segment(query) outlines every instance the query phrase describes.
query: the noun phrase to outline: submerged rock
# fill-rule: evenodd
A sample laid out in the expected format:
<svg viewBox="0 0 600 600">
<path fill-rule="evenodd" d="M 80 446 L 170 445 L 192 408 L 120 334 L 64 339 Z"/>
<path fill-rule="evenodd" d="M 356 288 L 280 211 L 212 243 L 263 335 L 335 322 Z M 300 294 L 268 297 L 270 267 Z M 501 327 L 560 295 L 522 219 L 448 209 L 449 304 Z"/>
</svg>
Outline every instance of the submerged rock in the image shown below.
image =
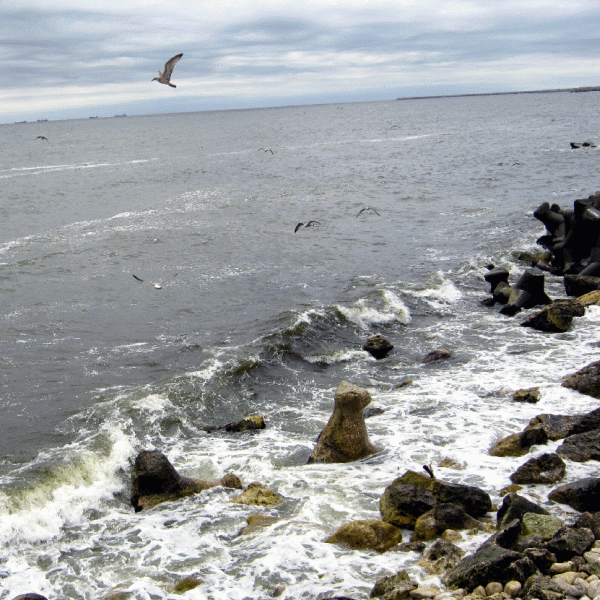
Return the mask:
<svg viewBox="0 0 600 600">
<path fill-rule="evenodd" d="M 231 502 L 234 503 L 262 506 L 274 506 L 279 504 L 284 500 L 281 496 L 259 482 L 253 482 L 239 495 L 232 499 Z"/>
<path fill-rule="evenodd" d="M 542 484 L 555 483 L 561 479 L 564 475 L 566 470 L 566 466 L 564 462 L 557 454 L 551 453 L 546 453 L 537 457 L 531 458 L 517 469 L 510 477 L 512 483 L 525 484 L 541 483 Z"/>
<path fill-rule="evenodd" d="M 371 401 L 371 397 L 368 391 L 346 381 L 342 381 L 337 388 L 335 395 L 335 402 L 333 412 L 327 424 L 319 436 L 316 446 L 308 460 L 309 463 L 318 462 L 334 463 L 339 462 L 349 462 L 363 458 L 377 452 L 377 448 L 369 442 L 368 436 L 364 419 L 363 410 Z"/>
<path fill-rule="evenodd" d="M 533 388 L 517 390 L 512 396 L 512 400 L 518 402 L 522 402 L 529 403 L 533 404 L 539 402 L 540 398 L 540 390 L 538 386 Z"/>
<path fill-rule="evenodd" d="M 503 457 L 506 456 L 522 456 L 528 452 L 533 445 L 547 444 L 548 436 L 541 425 L 536 427 L 529 427 L 521 432 L 512 434 L 494 443 L 489 452 L 491 456 Z"/>
<path fill-rule="evenodd" d="M 445 349 L 438 349 L 430 351 L 423 360 L 423 363 L 428 364 L 428 363 L 437 362 L 442 360 L 446 360 L 452 357 L 452 353 Z"/>
<path fill-rule="evenodd" d="M 596 361 L 579 370 L 579 371 L 564 378 L 562 384 L 563 386 L 580 392 L 596 398 L 600 398 L 600 361 Z"/>
<path fill-rule="evenodd" d="M 376 334 L 368 338 L 363 346 L 363 350 L 369 352 L 372 356 L 378 360 L 384 358 L 392 351 L 394 347 L 385 337 L 380 334 Z"/>
<path fill-rule="evenodd" d="M 136 458 L 131 478 L 131 503 L 136 512 L 152 507 L 162 502 L 176 500 L 182 497 L 195 494 L 213 487 L 220 486 L 241 489 L 242 485 L 238 477 L 233 474 L 228 474 L 219 480 L 212 481 L 183 477 L 179 474 L 164 454 L 157 450 L 145 450 L 140 452 Z"/>
<path fill-rule="evenodd" d="M 568 331 L 572 323 L 573 317 L 581 317 L 585 312 L 583 305 L 576 300 L 559 300 L 551 303 L 538 312 L 530 315 L 520 326 L 527 327 L 543 332 L 552 333 L 560 333 Z"/>
<path fill-rule="evenodd" d="M 402 534 L 400 530 L 392 525 L 383 521 L 377 520 L 362 520 L 352 522 L 344 525 L 325 540 L 327 543 L 344 544 L 349 545 L 351 548 L 375 550 L 379 552 L 383 552 L 397 546 L 402 540 Z"/>
<path fill-rule="evenodd" d="M 224 429 L 229 432 L 240 432 L 252 430 L 256 430 L 263 429 L 266 427 L 263 415 L 257 414 L 245 416 L 242 420 L 232 423 L 225 425 Z"/>
</svg>

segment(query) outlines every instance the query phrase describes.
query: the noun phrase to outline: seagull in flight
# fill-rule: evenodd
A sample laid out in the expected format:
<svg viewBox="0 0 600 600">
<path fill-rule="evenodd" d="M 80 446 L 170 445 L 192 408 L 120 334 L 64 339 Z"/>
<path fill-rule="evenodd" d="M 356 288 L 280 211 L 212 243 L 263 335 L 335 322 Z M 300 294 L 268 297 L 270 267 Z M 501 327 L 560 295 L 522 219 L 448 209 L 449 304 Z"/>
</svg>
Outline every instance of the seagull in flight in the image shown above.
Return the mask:
<svg viewBox="0 0 600 600">
<path fill-rule="evenodd" d="M 320 225 L 320 222 L 313 220 L 310 221 L 305 223 L 301 222 L 297 224 L 294 230 L 295 234 L 301 227 L 311 227 L 315 225 Z"/>
<path fill-rule="evenodd" d="M 172 278 L 176 277 L 177 273 L 174 274 L 174 275 L 168 278 L 158 281 L 152 281 L 148 282 L 151 283 L 155 289 L 162 289 L 162 284 L 166 283 L 172 279 Z M 134 274 L 132 274 L 135 279 L 141 282 L 144 282 L 144 280 Z"/>
<path fill-rule="evenodd" d="M 40 135 L 35 138 L 38 139 L 49 141 L 48 138 L 42 135 Z"/>
<path fill-rule="evenodd" d="M 360 210 L 356 216 L 356 217 L 360 216 L 360 214 L 366 211 L 371 211 L 380 216 L 376 209 L 372 208 L 373 207 L 366 206 Z"/>
<path fill-rule="evenodd" d="M 164 70 L 162 73 L 159 69 L 159 76 L 152 79 L 153 82 L 155 80 L 162 84 L 168 85 L 174 88 L 177 86 L 169 82 L 174 68 L 177 63 L 183 55 L 183 53 L 179 53 L 181 54 L 176 55 L 170 59 L 165 63 Z"/>
</svg>

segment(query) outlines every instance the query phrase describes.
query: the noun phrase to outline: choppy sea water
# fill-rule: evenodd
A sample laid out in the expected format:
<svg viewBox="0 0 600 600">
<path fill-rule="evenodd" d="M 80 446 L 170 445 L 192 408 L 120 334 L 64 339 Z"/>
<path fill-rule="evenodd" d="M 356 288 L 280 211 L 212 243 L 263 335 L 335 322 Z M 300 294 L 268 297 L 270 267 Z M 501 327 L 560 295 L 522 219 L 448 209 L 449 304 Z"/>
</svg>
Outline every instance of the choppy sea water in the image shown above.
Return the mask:
<svg viewBox="0 0 600 600">
<path fill-rule="evenodd" d="M 482 277 L 489 263 L 510 268 L 514 281 L 525 267 L 517 253 L 533 249 L 543 228 L 531 215 L 543 200 L 567 206 L 597 190 L 598 150 L 571 150 L 568 142 L 589 140 L 598 129 L 598 95 L 561 93 L 436 99 L 5 125 L 0 128 L 0 298 L 0 420 L 0 600 L 33 590 L 53 599 L 100 599 L 117 592 L 131 599 L 173 598 L 169 586 L 190 575 L 206 582 L 185 596 L 192 599 L 266 598 L 283 585 L 283 598 L 367 597 L 377 577 L 405 567 L 423 581 L 416 554 L 363 552 L 324 543 L 324 539 L 346 521 L 379 517 L 378 498 L 396 476 L 431 462 L 438 477 L 482 487 L 499 503 L 510 475 L 526 459 L 492 458 L 486 452 L 495 439 L 522 429 L 532 416 L 544 412 L 572 414 L 597 408 L 597 402 L 560 386 L 562 377 L 598 358 L 600 311 L 592 307 L 566 334 L 546 335 L 518 326 L 525 314 L 510 319 L 478 303 L 489 291 Z M 236 492 L 220 488 L 136 514 L 129 504 L 129 478 L 135 454 L 150 447 L 163 451 L 182 474 L 211 480 L 233 471 L 247 484 L 258 480 L 286 498 L 279 508 L 259 509 L 229 503 Z M 368 389 L 381 413 L 366 420 L 370 439 L 382 452 L 354 464 L 306 465 L 316 438 L 331 414 L 335 389 L 344 378 Z M 263 413 L 268 428 L 255 434 L 208 433 L 205 428 L 238 420 L 250 413 Z M 372 333 L 383 333 L 395 346 L 394 354 L 378 362 L 360 349 Z M 539 386 L 543 395 L 537 405 L 512 404 L 510 397 L 518 388 Z M 247 535 L 239 535 L 254 511 L 279 518 L 274 524 Z M 596 472 L 597 464 L 568 463 L 565 482 Z M 440 346 L 453 352 L 449 362 L 423 365 L 423 356 Z M 548 487 L 532 486 L 520 492 L 545 505 Z M 561 279 L 546 277 L 549 296 L 564 297 Z M 465 536 L 461 546 L 470 550 L 486 535 Z M 320 224 L 294 233 L 295 224 L 311 220 Z M 452 458 L 461 469 L 438 467 L 443 458 Z M 148 281 L 170 279 L 158 291 Z"/>
</svg>

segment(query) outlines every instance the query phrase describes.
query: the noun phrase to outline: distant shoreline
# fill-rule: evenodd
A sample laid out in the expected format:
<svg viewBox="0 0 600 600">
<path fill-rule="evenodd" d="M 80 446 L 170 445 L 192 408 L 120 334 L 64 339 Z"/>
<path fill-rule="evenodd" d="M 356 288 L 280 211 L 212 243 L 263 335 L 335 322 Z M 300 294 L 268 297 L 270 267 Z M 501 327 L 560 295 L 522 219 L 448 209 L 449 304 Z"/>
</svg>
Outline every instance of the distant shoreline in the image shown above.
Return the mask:
<svg viewBox="0 0 600 600">
<path fill-rule="evenodd" d="M 412 100 L 433 99 L 446 98 L 469 97 L 491 96 L 504 95 L 531 94 L 554 93 L 558 93 L 571 92 L 575 93 L 590 92 L 596 92 L 600 91 L 600 86 L 590 86 L 586 87 L 570 88 L 527 91 L 492 92 L 485 93 L 447 94 L 422 96 L 400 97 L 395 100 Z"/>
</svg>

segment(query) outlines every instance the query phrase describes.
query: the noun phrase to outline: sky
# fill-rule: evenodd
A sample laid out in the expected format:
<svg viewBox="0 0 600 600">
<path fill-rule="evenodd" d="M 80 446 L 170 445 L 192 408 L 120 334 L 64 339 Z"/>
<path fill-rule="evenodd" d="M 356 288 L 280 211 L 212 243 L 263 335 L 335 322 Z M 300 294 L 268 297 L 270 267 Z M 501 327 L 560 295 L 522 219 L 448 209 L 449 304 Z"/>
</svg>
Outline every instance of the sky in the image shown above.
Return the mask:
<svg viewBox="0 0 600 600">
<path fill-rule="evenodd" d="M 560 89 L 600 85 L 600 1 L 592 0 L 161 0 L 0 0 L 0 124 L 26 120 L 79 118 L 264 107 L 324 103 L 387 100 L 404 97 Z M 183 52 L 171 78 L 176 90 L 152 80 L 170 57 Z"/>
</svg>

